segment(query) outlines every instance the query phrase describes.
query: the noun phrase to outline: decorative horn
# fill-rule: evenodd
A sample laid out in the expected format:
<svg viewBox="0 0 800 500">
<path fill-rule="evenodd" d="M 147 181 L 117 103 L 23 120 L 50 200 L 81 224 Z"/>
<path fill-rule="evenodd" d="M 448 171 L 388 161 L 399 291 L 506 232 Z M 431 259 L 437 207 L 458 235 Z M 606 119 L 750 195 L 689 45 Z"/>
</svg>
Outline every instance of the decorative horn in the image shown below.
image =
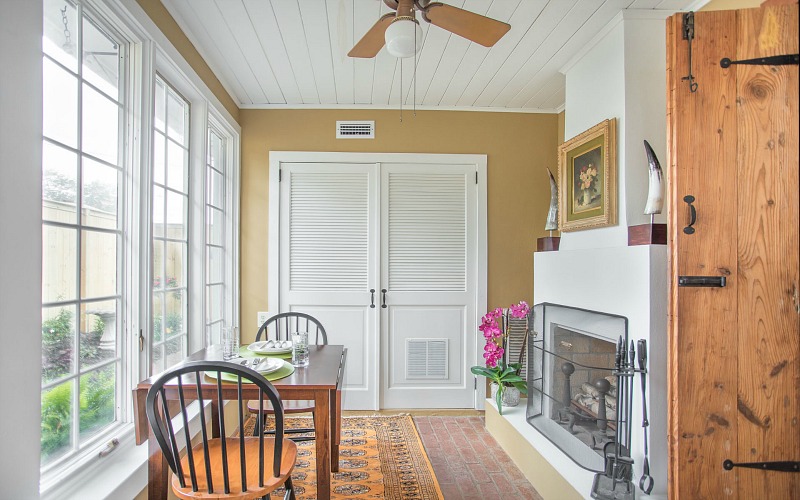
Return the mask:
<svg viewBox="0 0 800 500">
<path fill-rule="evenodd" d="M 549 177 L 551 194 L 549 209 L 546 222 L 545 230 L 558 230 L 558 189 L 557 184 L 552 173 L 549 169 L 547 169 Z"/>
<path fill-rule="evenodd" d="M 644 143 L 649 165 L 649 188 L 647 201 L 644 213 L 647 215 L 660 214 L 663 207 L 663 172 L 655 153 L 646 139 Z"/>
</svg>

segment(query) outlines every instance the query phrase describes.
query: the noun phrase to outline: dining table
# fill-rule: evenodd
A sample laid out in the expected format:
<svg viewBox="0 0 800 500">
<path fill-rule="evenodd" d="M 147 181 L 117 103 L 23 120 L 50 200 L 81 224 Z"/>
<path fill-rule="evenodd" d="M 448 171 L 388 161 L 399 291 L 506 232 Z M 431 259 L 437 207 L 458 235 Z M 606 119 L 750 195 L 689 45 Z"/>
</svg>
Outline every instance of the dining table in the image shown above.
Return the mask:
<svg viewBox="0 0 800 500">
<path fill-rule="evenodd" d="M 283 400 L 310 400 L 314 402 L 314 422 L 316 455 L 317 499 L 328 500 L 331 494 L 331 477 L 333 472 L 339 472 L 339 448 L 341 436 L 341 393 L 347 350 L 341 345 L 311 345 L 309 349 L 309 362 L 307 366 L 297 367 L 286 377 L 271 381 Z M 145 404 L 148 391 L 159 374 L 138 383 L 133 392 L 133 403 L 136 445 L 148 445 L 148 499 L 153 500 L 167 499 L 170 470 L 147 420 Z M 185 361 L 222 360 L 222 352 L 219 346 L 211 346 L 188 356 Z M 242 398 L 247 399 L 258 399 L 258 388 L 251 383 L 242 385 Z M 212 435 L 219 438 L 219 425 L 215 401 L 211 401 Z M 225 399 L 236 399 L 237 384 L 223 384 L 223 395 Z M 216 390 L 216 381 L 202 374 L 201 388 L 204 392 Z M 192 374 L 182 378 L 183 389 L 197 389 L 197 381 Z M 166 390 L 168 396 L 177 392 Z M 242 360 L 234 359 L 234 363 Z"/>
</svg>

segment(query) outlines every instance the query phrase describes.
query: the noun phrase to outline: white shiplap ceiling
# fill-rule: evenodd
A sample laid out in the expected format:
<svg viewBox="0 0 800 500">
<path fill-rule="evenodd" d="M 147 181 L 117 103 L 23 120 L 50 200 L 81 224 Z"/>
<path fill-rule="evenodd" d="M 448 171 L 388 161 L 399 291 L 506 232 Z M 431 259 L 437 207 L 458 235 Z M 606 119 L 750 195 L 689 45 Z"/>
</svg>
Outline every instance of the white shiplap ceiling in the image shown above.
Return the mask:
<svg viewBox="0 0 800 500">
<path fill-rule="evenodd" d="M 295 107 L 396 107 L 401 103 L 429 109 L 482 109 L 504 111 L 552 111 L 562 109 L 565 98 L 564 76 L 558 70 L 574 57 L 623 9 L 675 11 L 693 6 L 698 0 L 445 0 L 445 3 L 509 23 L 513 28 L 492 48 L 483 47 L 425 22 L 418 16 L 424 35 L 422 48 L 417 58 L 415 86 L 412 79 L 414 64 L 412 59 L 397 60 L 382 49 L 375 59 L 351 59 L 346 54 L 383 13 L 393 12 L 380 0 L 161 0 L 241 108 Z"/>
</svg>

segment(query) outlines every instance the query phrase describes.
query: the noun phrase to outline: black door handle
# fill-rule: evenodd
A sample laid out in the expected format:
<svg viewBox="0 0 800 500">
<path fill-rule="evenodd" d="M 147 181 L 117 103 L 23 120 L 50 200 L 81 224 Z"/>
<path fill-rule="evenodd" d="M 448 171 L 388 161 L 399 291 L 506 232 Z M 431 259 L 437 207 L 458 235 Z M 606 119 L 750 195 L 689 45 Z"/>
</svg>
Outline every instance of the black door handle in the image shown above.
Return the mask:
<svg viewBox="0 0 800 500">
<path fill-rule="evenodd" d="M 370 308 L 375 308 L 375 301 L 374 303 L 375 295 L 375 289 L 370 289 L 371 296 L 370 303 Z"/>
<path fill-rule="evenodd" d="M 383 308 L 387 308 L 386 301 L 386 297 L 387 289 L 383 289 L 381 290 L 382 294 L 382 303 L 381 307 Z"/>
<path fill-rule="evenodd" d="M 695 233 L 695 228 L 693 228 L 697 218 L 697 213 L 693 203 L 695 201 L 695 197 L 691 195 L 687 195 L 682 199 L 688 204 L 690 211 L 690 222 L 683 230 L 684 234 L 690 235 Z"/>
</svg>

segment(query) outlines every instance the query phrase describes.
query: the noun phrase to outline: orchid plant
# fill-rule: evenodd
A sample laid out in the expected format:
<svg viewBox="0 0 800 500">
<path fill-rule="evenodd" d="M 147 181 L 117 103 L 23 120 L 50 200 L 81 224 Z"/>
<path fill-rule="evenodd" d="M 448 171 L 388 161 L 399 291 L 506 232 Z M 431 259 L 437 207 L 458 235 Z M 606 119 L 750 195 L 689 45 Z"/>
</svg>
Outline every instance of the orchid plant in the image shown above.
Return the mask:
<svg viewBox="0 0 800 500">
<path fill-rule="evenodd" d="M 498 411 L 502 416 L 502 396 L 504 388 L 512 386 L 517 388 L 522 394 L 527 394 L 527 383 L 520 375 L 521 363 L 512 363 L 506 364 L 503 358 L 505 351 L 506 340 L 508 336 L 509 315 L 514 318 L 526 318 L 531 310 L 525 300 L 510 306 L 508 310 L 504 311 L 500 308 L 496 308 L 483 316 L 481 324 L 478 328 L 483 334 L 486 341 L 483 355 L 486 366 L 474 366 L 470 368 L 473 374 L 483 376 L 497 384 L 496 400 Z"/>
</svg>

